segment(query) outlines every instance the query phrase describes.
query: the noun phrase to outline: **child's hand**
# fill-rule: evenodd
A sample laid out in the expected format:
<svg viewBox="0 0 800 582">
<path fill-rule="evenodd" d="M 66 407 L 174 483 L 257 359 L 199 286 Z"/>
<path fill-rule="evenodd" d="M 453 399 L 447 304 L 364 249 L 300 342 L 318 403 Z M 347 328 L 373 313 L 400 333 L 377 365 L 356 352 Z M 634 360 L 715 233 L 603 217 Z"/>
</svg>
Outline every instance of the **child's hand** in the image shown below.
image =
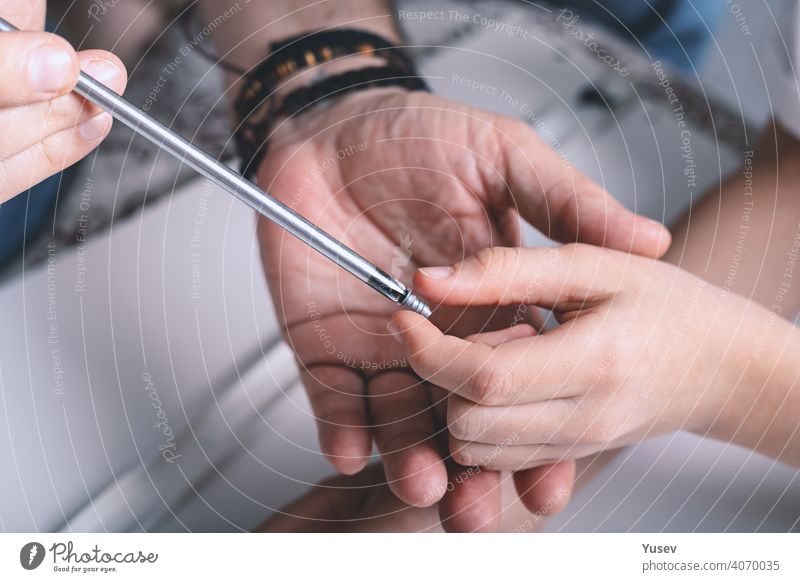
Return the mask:
<svg viewBox="0 0 800 582">
<path fill-rule="evenodd" d="M 725 419 L 726 400 L 732 387 L 741 380 L 753 330 L 768 312 L 665 263 L 586 245 L 568 245 L 553 249 L 488 249 L 451 268 L 426 269 L 416 274 L 415 287 L 424 297 L 446 305 L 520 305 L 520 314 L 533 305 L 552 309 L 561 325 L 538 336 L 524 324 L 508 330 L 461 339 L 441 333 L 432 323 L 411 312 L 394 314 L 389 329 L 401 337 L 410 364 L 419 375 L 450 391 L 448 418 L 451 451 L 456 461 L 465 465 L 482 464 L 494 469 L 519 469 L 582 456 L 678 429 L 706 431 Z M 499 333 L 516 339 L 494 342 Z"/>
</svg>

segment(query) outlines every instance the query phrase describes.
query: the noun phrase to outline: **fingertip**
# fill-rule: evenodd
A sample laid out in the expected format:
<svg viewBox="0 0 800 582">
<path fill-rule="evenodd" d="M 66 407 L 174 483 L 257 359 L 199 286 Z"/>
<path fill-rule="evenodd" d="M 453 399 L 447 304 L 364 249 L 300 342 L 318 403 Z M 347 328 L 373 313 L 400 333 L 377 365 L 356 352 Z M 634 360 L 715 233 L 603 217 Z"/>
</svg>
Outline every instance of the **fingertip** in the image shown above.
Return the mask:
<svg viewBox="0 0 800 582">
<path fill-rule="evenodd" d="M 80 72 L 80 64 L 78 56 L 73 46 L 65 39 L 58 35 L 53 34 L 55 44 L 69 56 L 69 63 L 67 67 L 68 72 L 67 81 L 61 88 L 59 95 L 70 93 L 76 86 Z"/>
<path fill-rule="evenodd" d="M 26 79 L 15 85 L 15 90 L 19 91 L 25 95 L 24 99 L 28 101 L 38 101 L 49 100 L 67 94 L 74 89 L 78 79 L 79 71 L 79 63 L 74 48 L 63 38 L 53 33 L 27 32 L 20 32 L 18 37 L 32 43 L 15 49 L 19 55 L 18 59 L 26 59 L 18 63 L 25 66 Z"/>
<path fill-rule="evenodd" d="M 105 138 L 110 131 L 113 121 L 111 115 L 107 113 L 102 113 L 77 126 L 77 130 L 81 138 L 87 143 L 92 144 Z"/>
<path fill-rule="evenodd" d="M 329 453 L 325 453 L 325 457 L 336 470 L 342 474 L 350 476 L 357 474 L 363 470 L 369 461 L 369 457 L 351 457 L 336 455 Z"/>
<path fill-rule="evenodd" d="M 430 323 L 428 319 L 418 313 L 406 310 L 401 310 L 391 315 L 387 329 L 392 333 L 397 333 L 403 335 L 418 326 Z"/>
<path fill-rule="evenodd" d="M 620 224 L 618 228 L 610 232 L 607 246 L 625 252 L 630 252 L 650 258 L 659 259 L 666 253 L 670 246 L 672 240 L 670 232 L 661 222 L 633 214 L 633 213 L 625 209 L 625 222 Z"/>
<path fill-rule="evenodd" d="M 443 460 L 434 447 L 430 445 L 422 444 L 384 455 L 384 464 L 387 481 L 391 490 L 400 500 L 408 505 L 422 508 L 431 506 L 438 502 L 446 492 L 447 484 L 447 475 Z"/>
<path fill-rule="evenodd" d="M 319 434 L 320 448 L 325 457 L 337 471 L 345 475 L 353 475 L 359 473 L 368 463 L 371 457 L 372 447 L 371 435 L 366 429 L 343 429 L 327 426 L 329 427 L 320 427 Z"/>
<path fill-rule="evenodd" d="M 126 68 L 122 61 L 115 55 L 107 51 L 99 50 L 87 50 L 79 52 L 77 56 L 80 65 L 80 69 L 88 75 L 105 85 L 119 94 L 124 93 L 128 80 Z"/>
<path fill-rule="evenodd" d="M 661 258 L 667 251 L 671 245 L 672 239 L 670 231 L 660 222 L 654 220 L 643 218 L 642 232 L 640 236 L 642 240 L 641 244 L 644 248 L 645 253 L 657 259 Z"/>
<path fill-rule="evenodd" d="M 455 272 L 452 267 L 430 267 L 417 270 L 414 275 L 413 280 L 414 289 L 427 299 L 438 301 L 446 296 L 451 280 L 451 275 Z M 438 275 L 435 276 L 431 273 L 448 273 L 444 276 Z"/>
<path fill-rule="evenodd" d="M 538 333 L 537 329 L 531 324 L 525 323 L 520 322 L 510 328 L 510 332 L 508 337 L 508 341 L 512 341 L 514 339 L 536 336 Z"/>
<path fill-rule="evenodd" d="M 557 514 L 567 506 L 571 498 L 575 476 L 575 461 L 565 461 L 558 463 L 515 472 L 514 477 L 515 487 L 522 503 L 532 514 L 543 517 Z"/>
<path fill-rule="evenodd" d="M 475 467 L 466 467 L 454 464 L 451 469 L 447 493 L 439 506 L 441 523 L 444 530 L 449 533 L 490 533 L 496 531 L 499 526 L 501 514 L 500 483 L 500 473 Z"/>
<path fill-rule="evenodd" d="M 361 472 L 366 466 L 368 462 L 368 458 L 358 459 L 351 458 L 347 459 L 339 458 L 332 462 L 333 465 L 341 474 L 349 476 L 355 475 Z"/>
</svg>

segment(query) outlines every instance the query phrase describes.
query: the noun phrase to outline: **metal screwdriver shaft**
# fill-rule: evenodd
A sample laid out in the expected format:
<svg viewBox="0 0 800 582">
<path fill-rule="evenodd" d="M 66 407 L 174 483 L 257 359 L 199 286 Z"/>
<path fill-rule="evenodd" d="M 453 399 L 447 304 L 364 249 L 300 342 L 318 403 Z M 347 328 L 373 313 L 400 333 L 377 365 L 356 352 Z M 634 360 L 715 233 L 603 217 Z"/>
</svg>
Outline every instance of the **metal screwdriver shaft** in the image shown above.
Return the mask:
<svg viewBox="0 0 800 582">
<path fill-rule="evenodd" d="M 238 173 L 165 126 L 95 79 L 81 72 L 74 92 L 110 114 L 116 119 L 212 181 L 282 228 L 374 289 L 397 304 L 427 317 L 431 314 L 430 308 L 401 282 L 377 267 L 363 257 L 274 198 Z M 0 31 L 10 32 L 19 30 L 0 17 Z"/>
</svg>

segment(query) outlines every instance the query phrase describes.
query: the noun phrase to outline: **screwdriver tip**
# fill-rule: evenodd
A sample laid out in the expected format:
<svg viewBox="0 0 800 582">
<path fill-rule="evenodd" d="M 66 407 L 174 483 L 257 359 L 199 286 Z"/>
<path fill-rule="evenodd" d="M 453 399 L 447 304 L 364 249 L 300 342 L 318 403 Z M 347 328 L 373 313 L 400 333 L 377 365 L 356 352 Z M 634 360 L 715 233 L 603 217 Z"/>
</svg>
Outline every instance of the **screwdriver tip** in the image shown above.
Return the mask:
<svg viewBox="0 0 800 582">
<path fill-rule="evenodd" d="M 431 308 L 421 299 L 416 296 L 411 290 L 406 295 L 401 303 L 402 306 L 427 318 L 431 316 L 432 312 Z"/>
</svg>

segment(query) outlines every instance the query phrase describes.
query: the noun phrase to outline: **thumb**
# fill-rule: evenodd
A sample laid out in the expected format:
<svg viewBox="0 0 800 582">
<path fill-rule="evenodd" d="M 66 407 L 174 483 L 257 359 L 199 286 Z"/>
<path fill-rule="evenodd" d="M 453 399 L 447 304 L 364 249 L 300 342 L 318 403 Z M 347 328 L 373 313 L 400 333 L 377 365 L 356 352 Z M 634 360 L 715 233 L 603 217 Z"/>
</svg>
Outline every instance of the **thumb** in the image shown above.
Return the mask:
<svg viewBox="0 0 800 582">
<path fill-rule="evenodd" d="M 443 305 L 535 305 L 552 309 L 572 309 L 610 297 L 618 290 L 624 263 L 613 260 L 615 252 L 588 245 L 573 244 L 554 248 L 514 248 L 494 247 L 481 250 L 477 254 L 451 266 L 422 268 L 415 274 L 414 283 L 415 289 L 428 299 Z"/>
<path fill-rule="evenodd" d="M 669 247 L 671 240 L 668 230 L 660 223 L 629 211 L 603 188 L 588 178 L 563 159 L 561 155 L 548 146 L 525 124 L 514 124 L 503 143 L 506 177 L 513 203 L 522 217 L 546 235 L 562 243 L 579 242 L 610 248 L 653 258 L 660 258 Z"/>
<path fill-rule="evenodd" d="M 74 50 L 67 41 L 57 35 L 43 32 L 0 32 L 0 59 L 2 63 L 0 70 L 3 82 L 0 92 L 0 107 L 12 107 L 49 100 L 70 92 L 74 87 L 79 75 L 79 62 Z"/>
<path fill-rule="evenodd" d="M 46 0 L 0 0 L 0 15 L 21 30 L 36 30 L 40 31 L 44 29 L 46 6 Z"/>
</svg>

